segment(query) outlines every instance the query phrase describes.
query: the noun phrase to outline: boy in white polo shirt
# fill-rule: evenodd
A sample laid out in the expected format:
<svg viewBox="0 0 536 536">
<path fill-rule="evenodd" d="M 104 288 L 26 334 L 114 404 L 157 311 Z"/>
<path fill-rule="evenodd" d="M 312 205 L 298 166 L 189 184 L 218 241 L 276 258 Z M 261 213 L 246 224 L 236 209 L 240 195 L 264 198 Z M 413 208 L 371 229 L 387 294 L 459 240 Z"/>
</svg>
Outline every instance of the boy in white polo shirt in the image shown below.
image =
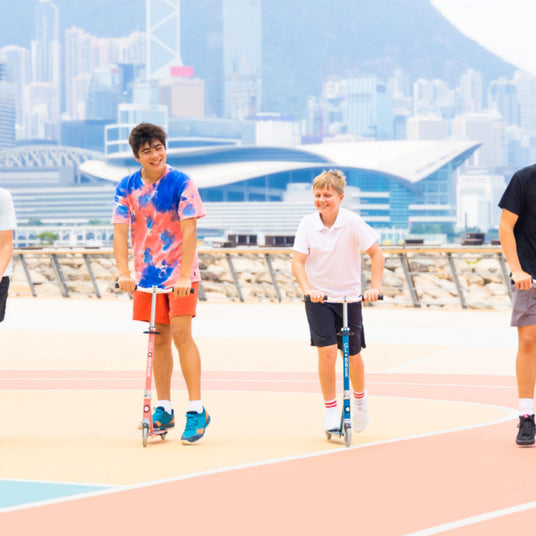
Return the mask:
<svg viewBox="0 0 536 536">
<path fill-rule="evenodd" d="M 384 256 L 377 242 L 379 235 L 358 215 L 341 207 L 346 183 L 345 176 L 340 170 L 329 170 L 322 173 L 313 180 L 314 205 L 318 212 L 304 217 L 298 227 L 293 249 L 292 271 L 304 295 L 310 298 L 305 304 L 311 336 L 311 345 L 317 347 L 319 377 L 325 406 L 324 431 L 337 430 L 340 422 L 336 396 L 336 359 L 342 342 L 338 334 L 342 326 L 342 300 L 346 296 L 348 303 L 348 318 L 350 330 L 350 359 L 349 372 L 353 390 L 352 403 L 352 428 L 359 433 L 366 428 L 369 419 L 365 386 L 364 364 L 360 353 L 365 344 L 361 307 L 360 296 L 366 301 L 377 301 L 380 293 L 384 264 Z M 361 251 L 365 251 L 371 257 L 371 288 L 363 291 L 361 284 Z"/>
</svg>

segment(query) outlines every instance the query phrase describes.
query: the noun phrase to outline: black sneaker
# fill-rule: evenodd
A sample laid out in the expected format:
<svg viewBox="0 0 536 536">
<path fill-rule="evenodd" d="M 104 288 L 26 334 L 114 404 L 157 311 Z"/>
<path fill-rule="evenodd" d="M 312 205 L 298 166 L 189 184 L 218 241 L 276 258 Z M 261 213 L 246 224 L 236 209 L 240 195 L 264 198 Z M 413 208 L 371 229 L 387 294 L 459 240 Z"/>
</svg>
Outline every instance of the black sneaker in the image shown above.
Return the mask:
<svg viewBox="0 0 536 536">
<path fill-rule="evenodd" d="M 522 446 L 529 446 L 534 445 L 535 441 L 535 434 L 536 428 L 535 424 L 534 415 L 524 415 L 519 417 L 520 422 L 518 426 L 519 430 L 516 440 L 517 445 Z"/>
</svg>

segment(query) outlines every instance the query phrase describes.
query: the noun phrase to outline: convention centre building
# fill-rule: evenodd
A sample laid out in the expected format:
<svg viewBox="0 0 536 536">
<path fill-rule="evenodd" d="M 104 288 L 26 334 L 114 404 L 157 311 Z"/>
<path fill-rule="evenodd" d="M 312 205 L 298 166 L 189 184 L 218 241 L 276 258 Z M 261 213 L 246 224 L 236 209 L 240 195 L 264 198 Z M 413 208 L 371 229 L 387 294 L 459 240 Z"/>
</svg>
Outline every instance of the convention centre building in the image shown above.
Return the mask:
<svg viewBox="0 0 536 536">
<path fill-rule="evenodd" d="M 456 223 L 456 183 L 457 169 L 480 146 L 480 142 L 466 141 L 360 141 L 301 145 L 293 147 L 222 145 L 195 147 L 168 147 L 167 161 L 193 178 L 197 185 L 208 215 L 199 222 L 199 228 L 206 233 L 294 233 L 301 217 L 313 210 L 311 182 L 322 170 L 339 169 L 345 173 L 348 181 L 343 205 L 359 214 L 372 226 L 379 229 L 401 228 L 406 230 L 414 223 Z M 131 153 L 123 152 L 110 155 L 105 160 L 88 160 L 79 167 L 82 182 L 98 183 L 115 182 L 139 168 Z"/>
</svg>

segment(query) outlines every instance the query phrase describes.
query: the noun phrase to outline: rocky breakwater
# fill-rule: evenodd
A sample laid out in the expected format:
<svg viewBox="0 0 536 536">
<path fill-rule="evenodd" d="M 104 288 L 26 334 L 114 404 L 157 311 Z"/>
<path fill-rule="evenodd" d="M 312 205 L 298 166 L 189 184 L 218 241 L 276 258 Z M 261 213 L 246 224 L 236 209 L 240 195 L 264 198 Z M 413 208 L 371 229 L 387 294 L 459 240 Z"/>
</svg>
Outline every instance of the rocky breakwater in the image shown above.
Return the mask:
<svg viewBox="0 0 536 536">
<path fill-rule="evenodd" d="M 440 252 L 430 253 L 387 253 L 382 290 L 386 302 L 425 307 L 463 307 L 479 309 L 488 308 L 510 308 L 510 297 L 503 270 L 508 270 L 500 253 L 465 253 L 461 251 L 450 254 Z M 365 280 L 369 281 L 370 263 L 364 257 L 364 270 Z"/>
<path fill-rule="evenodd" d="M 511 305 L 499 253 L 466 253 L 460 251 L 449 254 L 441 252 L 406 252 L 402 250 L 385 250 L 386 261 L 382 290 L 386 303 L 403 306 L 440 307 L 462 307 L 462 302 L 468 308 L 505 308 Z M 199 257 L 204 295 L 208 301 L 215 300 L 296 300 L 301 298 L 301 293 L 291 273 L 291 251 L 271 252 L 239 250 L 200 251 Z M 95 283 L 102 298 L 127 298 L 115 288 L 117 272 L 111 252 L 92 251 L 88 254 L 40 250 L 35 252 L 25 251 L 23 257 L 37 297 L 58 297 L 64 295 L 58 280 L 59 273 L 70 296 L 97 297 Z M 19 253 L 14 258 L 14 272 L 9 294 L 17 296 L 32 296 L 32 291 Z M 363 255 L 363 277 L 367 286 L 370 281 L 370 260 Z M 94 278 L 94 284 L 88 268 L 88 262 Z"/>
<path fill-rule="evenodd" d="M 63 295 L 60 281 L 63 281 L 70 296 L 81 296 L 96 297 L 97 293 L 91 275 L 94 277 L 99 293 L 103 297 L 116 295 L 115 283 L 118 275 L 112 253 L 104 254 L 93 251 L 85 256 L 80 253 L 56 253 L 45 250 L 29 251 L 14 256 L 14 271 L 10 286 L 10 295 L 25 296 L 32 295 L 32 290 L 28 277 L 30 278 L 36 297 L 57 297 Z M 88 261 L 91 269 L 91 274 L 88 268 Z"/>
</svg>

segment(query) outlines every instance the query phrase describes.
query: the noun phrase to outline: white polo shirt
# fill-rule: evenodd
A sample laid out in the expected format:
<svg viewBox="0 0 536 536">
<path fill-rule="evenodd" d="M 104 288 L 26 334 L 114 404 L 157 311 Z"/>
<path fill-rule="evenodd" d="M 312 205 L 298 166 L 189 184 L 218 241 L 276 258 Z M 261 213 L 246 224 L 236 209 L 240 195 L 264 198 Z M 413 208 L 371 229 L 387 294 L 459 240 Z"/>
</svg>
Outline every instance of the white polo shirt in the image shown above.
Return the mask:
<svg viewBox="0 0 536 536">
<path fill-rule="evenodd" d="M 336 220 L 330 229 L 323 224 L 319 213 L 310 214 L 301 220 L 296 235 L 293 249 L 308 256 L 305 265 L 306 273 L 312 288 L 323 291 L 329 298 L 334 298 L 336 302 L 346 296 L 349 301 L 358 299 L 362 292 L 361 283 L 361 252 L 369 249 L 379 239 L 379 235 L 358 215 L 340 206 Z"/>
<path fill-rule="evenodd" d="M 0 188 L 0 231 L 16 230 L 16 220 L 14 207 L 11 195 L 7 190 Z M 8 276 L 12 275 L 13 269 L 12 261 L 11 259 L 4 274 L 0 274 L 0 278 L 4 276 Z"/>
</svg>

